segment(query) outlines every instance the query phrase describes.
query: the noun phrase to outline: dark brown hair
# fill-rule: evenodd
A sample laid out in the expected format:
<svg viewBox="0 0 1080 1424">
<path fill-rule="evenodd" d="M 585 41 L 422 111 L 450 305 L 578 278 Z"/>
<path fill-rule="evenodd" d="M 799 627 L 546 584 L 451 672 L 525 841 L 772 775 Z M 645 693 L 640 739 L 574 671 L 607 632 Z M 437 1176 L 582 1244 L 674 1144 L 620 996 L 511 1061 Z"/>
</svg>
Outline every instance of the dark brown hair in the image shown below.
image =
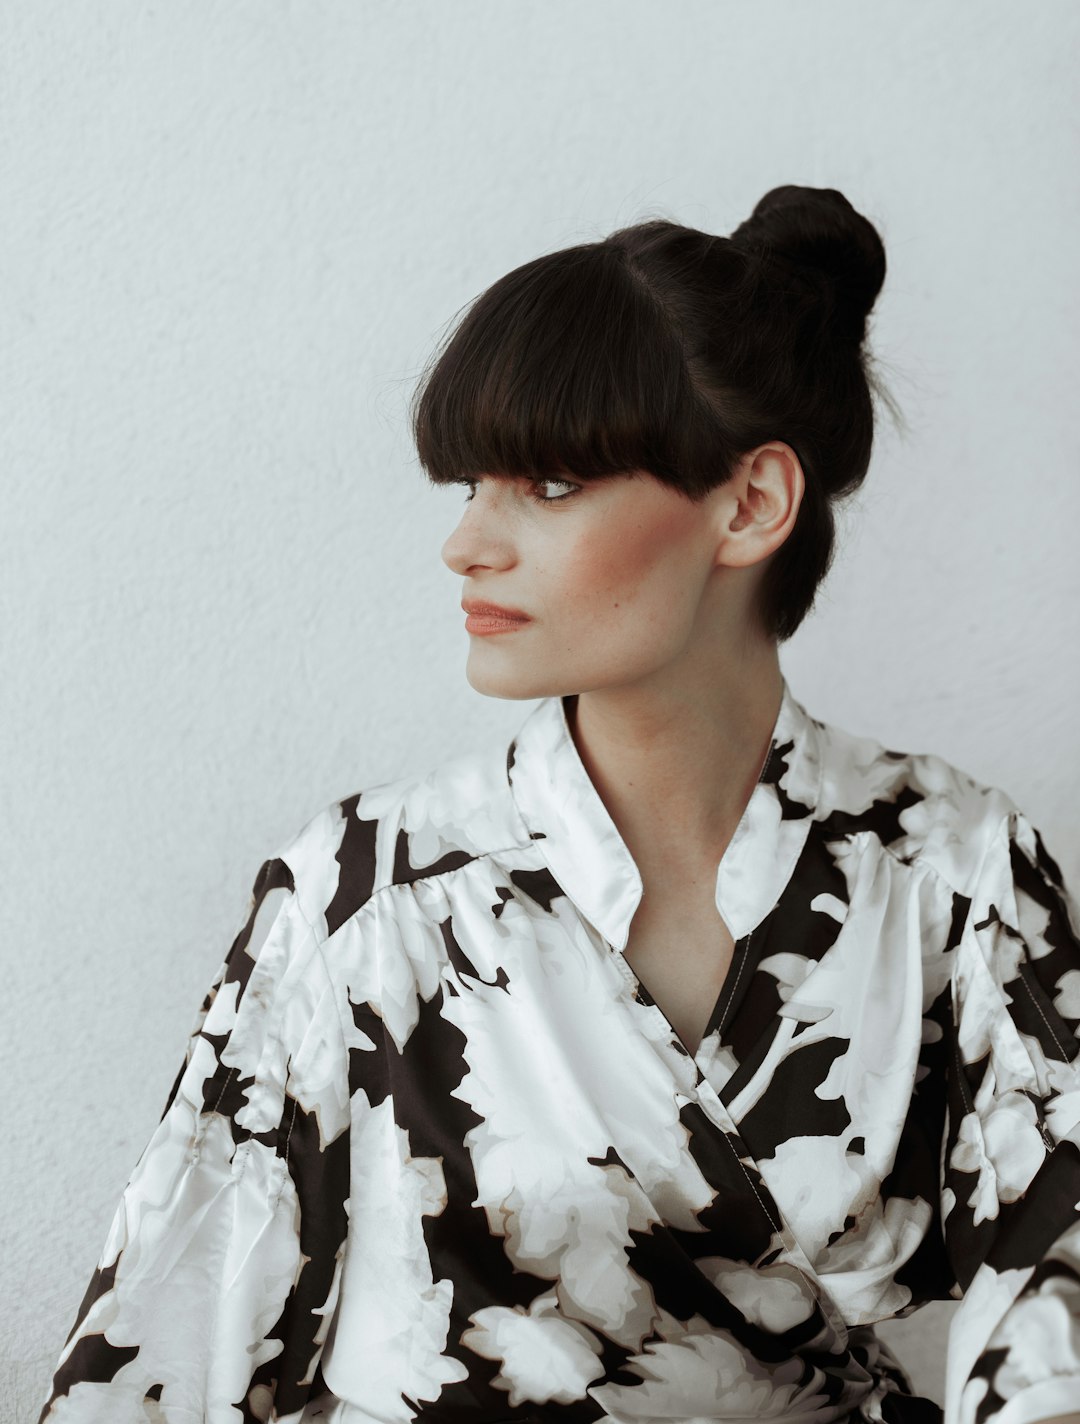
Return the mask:
<svg viewBox="0 0 1080 1424">
<path fill-rule="evenodd" d="M 410 406 L 412 433 L 422 467 L 433 484 L 463 482 L 485 473 L 583 480 L 643 470 L 697 502 L 730 477 L 741 454 L 772 439 L 787 442 L 801 459 L 806 486 L 795 527 L 771 557 L 762 579 L 759 614 L 770 638 L 789 639 L 808 613 L 832 561 L 835 539 L 834 502 L 860 487 L 870 462 L 874 421 L 872 391 L 892 406 L 865 349 L 867 319 L 886 275 L 885 251 L 877 229 L 835 190 L 783 185 L 768 192 L 728 238 L 658 218 L 528 261 L 483 291 L 429 362 Z"/>
</svg>

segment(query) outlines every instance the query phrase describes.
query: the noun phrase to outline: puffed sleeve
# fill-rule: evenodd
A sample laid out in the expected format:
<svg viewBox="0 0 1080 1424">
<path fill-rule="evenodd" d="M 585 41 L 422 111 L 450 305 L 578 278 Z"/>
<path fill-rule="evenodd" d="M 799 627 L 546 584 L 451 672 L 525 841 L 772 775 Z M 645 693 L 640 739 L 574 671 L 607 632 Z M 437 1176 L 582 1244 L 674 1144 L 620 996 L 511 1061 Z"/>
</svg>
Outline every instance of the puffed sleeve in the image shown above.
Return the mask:
<svg viewBox="0 0 1080 1424">
<path fill-rule="evenodd" d="M 159 1121 L 130 1176 L 56 1368 L 38 1424 L 193 1424 L 238 1424 L 241 1419 L 295 1420 L 323 1388 L 319 1364 L 336 1301 L 346 1234 L 349 1167 L 347 1092 L 341 1089 L 342 1027 L 319 941 L 302 912 L 289 864 L 276 857 L 263 863 L 254 884 L 247 921 L 228 951 L 195 1017 L 182 1062 Z"/>
<path fill-rule="evenodd" d="M 1023 1424 L 1080 1409 L 1080 913 L 1040 835 L 1021 811 L 1013 809 L 987 839 L 952 963 L 953 1039 L 950 1049 L 948 1125 L 942 1152 L 942 1216 L 946 1247 L 961 1299 L 950 1326 L 946 1370 L 945 1424 Z"/>
</svg>

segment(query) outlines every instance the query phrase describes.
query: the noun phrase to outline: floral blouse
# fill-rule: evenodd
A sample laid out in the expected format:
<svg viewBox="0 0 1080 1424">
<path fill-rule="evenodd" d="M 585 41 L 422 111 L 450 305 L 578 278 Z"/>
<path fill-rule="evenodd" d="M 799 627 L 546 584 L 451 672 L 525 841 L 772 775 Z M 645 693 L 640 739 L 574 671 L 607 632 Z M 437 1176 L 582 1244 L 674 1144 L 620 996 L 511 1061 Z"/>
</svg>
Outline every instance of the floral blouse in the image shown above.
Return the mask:
<svg viewBox="0 0 1080 1424">
<path fill-rule="evenodd" d="M 51 1424 L 233 1424 L 254 1420 L 345 1424 L 757 1420 L 929 1424 L 941 1418 L 874 1331 L 932 1299 L 959 1298 L 947 1344 L 945 1424 L 1022 1424 L 1078 1407 L 1080 1393 L 1080 916 L 1039 833 L 1007 796 L 932 754 L 903 754 L 810 717 L 785 683 L 769 756 L 716 876 L 716 904 L 737 945 L 698 1051 L 690 1054 L 623 954 L 643 888 L 636 866 L 581 761 L 559 696 L 539 701 L 509 745 L 460 754 L 431 772 L 372 786 L 323 809 L 257 872 L 249 915 L 202 1002 L 165 1109 L 125 1187 L 39 1417 Z"/>
</svg>

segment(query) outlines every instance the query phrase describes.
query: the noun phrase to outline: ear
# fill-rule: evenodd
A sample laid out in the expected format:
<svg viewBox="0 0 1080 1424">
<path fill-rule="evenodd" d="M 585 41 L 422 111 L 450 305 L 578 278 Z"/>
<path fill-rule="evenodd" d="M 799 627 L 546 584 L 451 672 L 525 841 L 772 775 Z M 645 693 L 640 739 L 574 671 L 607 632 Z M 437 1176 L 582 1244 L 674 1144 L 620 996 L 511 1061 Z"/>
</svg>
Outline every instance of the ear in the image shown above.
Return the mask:
<svg viewBox="0 0 1080 1424">
<path fill-rule="evenodd" d="M 766 558 L 782 544 L 794 527 L 805 489 L 805 479 L 801 464 L 794 450 L 784 442 L 770 441 L 746 453 L 740 460 L 732 477 L 714 492 L 718 498 L 718 537 L 716 562 L 730 567 L 750 566 Z"/>
</svg>

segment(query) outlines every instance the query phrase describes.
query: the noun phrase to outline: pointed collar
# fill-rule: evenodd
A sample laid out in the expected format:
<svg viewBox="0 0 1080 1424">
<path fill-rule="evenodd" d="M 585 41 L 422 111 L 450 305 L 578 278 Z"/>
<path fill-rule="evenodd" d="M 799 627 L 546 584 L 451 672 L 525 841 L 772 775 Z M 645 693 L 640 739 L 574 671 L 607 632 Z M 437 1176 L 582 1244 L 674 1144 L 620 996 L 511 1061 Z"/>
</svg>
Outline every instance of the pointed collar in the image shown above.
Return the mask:
<svg viewBox="0 0 1080 1424">
<path fill-rule="evenodd" d="M 524 721 L 508 749 L 507 772 L 515 804 L 560 888 L 613 947 L 623 952 L 643 892 L 639 870 L 585 768 L 569 727 L 563 696 L 544 698 Z M 774 907 L 794 871 L 819 800 L 823 771 L 823 728 L 794 697 L 784 677 L 782 699 L 762 774 L 717 868 L 716 906 L 736 941 L 755 929 Z"/>
</svg>

